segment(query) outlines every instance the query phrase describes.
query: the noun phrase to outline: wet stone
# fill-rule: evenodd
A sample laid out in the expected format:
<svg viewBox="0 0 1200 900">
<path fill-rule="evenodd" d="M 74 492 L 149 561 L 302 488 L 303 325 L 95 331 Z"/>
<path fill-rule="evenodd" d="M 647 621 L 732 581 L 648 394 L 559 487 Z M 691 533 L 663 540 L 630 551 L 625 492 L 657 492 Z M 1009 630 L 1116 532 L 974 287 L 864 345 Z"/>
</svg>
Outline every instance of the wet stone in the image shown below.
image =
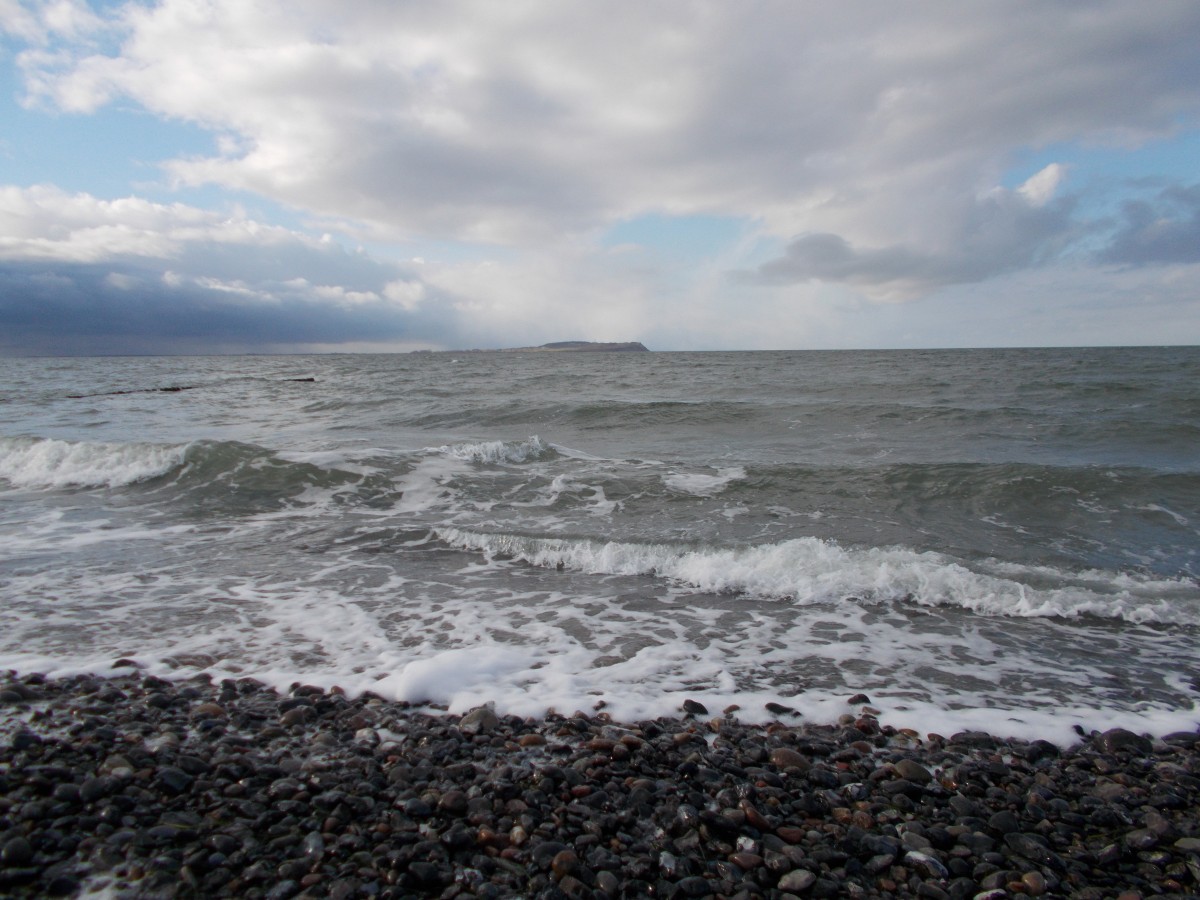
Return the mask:
<svg viewBox="0 0 1200 900">
<path fill-rule="evenodd" d="M 698 701 L 690 699 L 685 699 L 682 705 L 682 710 L 689 715 L 707 715 L 708 711 L 707 707 Z"/>
<path fill-rule="evenodd" d="M 901 759 L 894 764 L 894 769 L 900 778 L 922 785 L 930 783 L 932 779 L 932 775 L 927 768 L 910 759 Z"/>
<path fill-rule="evenodd" d="M 770 752 L 769 758 L 772 763 L 782 770 L 793 768 L 803 771 L 809 769 L 811 765 L 807 757 L 795 750 L 785 747 L 779 747 Z"/>
<path fill-rule="evenodd" d="M 17 836 L 6 841 L 0 849 L 0 864 L 6 867 L 18 868 L 29 865 L 33 858 L 33 847 L 25 837 Z"/>
<path fill-rule="evenodd" d="M 466 716 L 437 715 L 369 696 L 354 699 L 305 686 L 282 698 L 252 681 L 170 683 L 121 673 L 112 680 L 47 681 L 43 688 L 53 717 L 30 720 L 25 749 L 0 744 L 0 896 L 42 897 L 85 876 L 93 886 L 154 896 L 451 897 L 872 897 L 1069 896 L 1107 898 L 1133 886 L 1142 894 L 1191 895 L 1200 879 L 1195 810 L 1200 808 L 1200 758 L 1195 740 L 1156 741 L 1148 758 L 1128 738 L 1102 747 L 1102 735 L 1051 752 L 1032 743 L 973 734 L 924 739 L 860 715 L 834 725 L 806 724 L 796 716 L 754 726 L 729 718 L 613 722 L 601 713 L 526 719 L 478 712 L 479 731 Z M 205 702 L 220 705 L 225 717 L 194 715 Z M 380 736 L 378 743 L 352 740 L 362 728 Z"/>
<path fill-rule="evenodd" d="M 781 891 L 799 894 L 809 889 L 817 881 L 817 876 L 812 872 L 806 869 L 796 869 L 782 876 L 779 881 L 778 886 Z"/>
<path fill-rule="evenodd" d="M 174 795 L 183 794 L 191 785 L 194 779 L 182 770 L 173 766 L 163 766 L 156 772 L 156 784 L 167 793 Z"/>
<path fill-rule="evenodd" d="M 1152 749 L 1152 744 L 1150 740 L 1125 729 L 1121 728 L 1115 728 L 1104 732 L 1095 738 L 1095 742 L 1098 748 L 1107 753 L 1114 754 L 1129 752 L 1145 755 L 1150 753 Z"/>
</svg>

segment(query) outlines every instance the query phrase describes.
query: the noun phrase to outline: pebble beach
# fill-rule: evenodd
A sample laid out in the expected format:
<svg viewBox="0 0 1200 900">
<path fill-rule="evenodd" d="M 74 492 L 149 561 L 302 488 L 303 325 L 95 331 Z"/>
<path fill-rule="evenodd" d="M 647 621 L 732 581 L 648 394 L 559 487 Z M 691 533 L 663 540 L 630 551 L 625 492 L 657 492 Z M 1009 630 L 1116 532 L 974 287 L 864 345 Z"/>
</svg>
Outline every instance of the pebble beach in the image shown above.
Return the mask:
<svg viewBox="0 0 1200 900">
<path fill-rule="evenodd" d="M 838 725 L 813 725 L 782 708 L 773 723 L 742 724 L 735 709 L 711 710 L 689 700 L 676 718 L 614 722 L 601 710 L 524 719 L 481 708 L 463 714 L 299 684 L 281 694 L 251 679 L 170 681 L 120 665 L 110 677 L 9 675 L 0 683 L 0 895 L 16 897 L 446 897 L 917 897 L 991 900 L 1021 896 L 1087 898 L 1194 897 L 1200 889 L 1200 735 L 1188 731 L 1151 739 L 1119 728 L 1084 735 L 1070 748 L 973 732 L 939 736 L 883 726 L 867 695 L 850 696 Z"/>
</svg>

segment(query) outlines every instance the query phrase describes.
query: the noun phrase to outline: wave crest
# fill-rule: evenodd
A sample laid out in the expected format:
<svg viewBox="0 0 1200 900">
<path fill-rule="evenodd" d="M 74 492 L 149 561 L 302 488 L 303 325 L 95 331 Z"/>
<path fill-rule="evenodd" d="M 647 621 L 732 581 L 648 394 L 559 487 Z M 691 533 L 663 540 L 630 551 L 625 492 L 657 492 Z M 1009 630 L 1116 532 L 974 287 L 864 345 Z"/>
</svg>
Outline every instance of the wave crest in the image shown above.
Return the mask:
<svg viewBox="0 0 1200 900">
<path fill-rule="evenodd" d="M 439 448 L 439 452 L 459 460 L 484 464 L 522 463 L 546 459 L 554 454 L 554 449 L 543 442 L 535 435 L 523 441 L 490 441 L 462 443 Z"/>
<path fill-rule="evenodd" d="M 38 438 L 0 438 L 0 477 L 19 488 L 46 489 L 77 487 L 120 487 L 164 476 L 183 465 L 189 445 L 169 445 L 146 443 L 75 442 Z"/>
<path fill-rule="evenodd" d="M 453 546 L 544 567 L 560 567 L 595 575 L 654 575 L 706 592 L 746 594 L 804 604 L 831 603 L 850 599 L 865 603 L 900 600 L 922 606 L 955 607 L 984 615 L 1029 618 L 1071 618 L 1084 615 L 1143 623 L 1199 625 L 1196 585 L 1180 579 L 1159 579 L 1129 575 L 1107 583 L 1083 573 L 1055 572 L 1054 586 L 1032 586 L 1022 576 L 1048 581 L 1045 566 L 1026 572 L 1012 565 L 993 574 L 975 571 L 945 555 L 902 548 L 847 548 L 812 537 L 738 548 L 703 547 L 481 533 L 452 528 L 436 529 L 437 538 Z"/>
</svg>

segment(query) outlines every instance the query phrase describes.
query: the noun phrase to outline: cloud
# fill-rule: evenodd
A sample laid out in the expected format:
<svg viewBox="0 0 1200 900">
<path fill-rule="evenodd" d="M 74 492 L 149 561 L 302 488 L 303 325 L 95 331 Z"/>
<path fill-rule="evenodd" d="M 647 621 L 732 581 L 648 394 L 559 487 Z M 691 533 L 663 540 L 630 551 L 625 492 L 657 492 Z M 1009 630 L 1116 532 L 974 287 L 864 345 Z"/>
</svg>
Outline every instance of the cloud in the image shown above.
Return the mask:
<svg viewBox="0 0 1200 900">
<path fill-rule="evenodd" d="M 1163 190 L 1150 200 L 1129 200 L 1122 206 L 1122 224 L 1101 256 L 1102 261 L 1133 266 L 1200 262 L 1200 184 L 1188 187 L 1174 186 Z"/>
<path fill-rule="evenodd" d="M 935 2 L 828 8 L 769 1 L 750 11 L 723 3 L 501 4 L 471 0 L 430 5 L 365 2 L 340 7 L 232 0 L 167 0 L 149 5 L 129 4 L 109 13 L 105 25 L 123 33 L 116 53 L 59 35 L 49 56 L 29 55 L 22 60 L 32 95 L 61 109 L 88 112 L 125 97 L 160 115 L 201 125 L 220 137 L 218 153 L 170 161 L 168 169 L 183 184 L 212 184 L 256 192 L 291 206 L 394 236 L 424 235 L 517 244 L 582 233 L 646 212 L 754 217 L 773 234 L 833 233 L 856 247 L 935 242 L 958 230 L 972 203 L 1017 150 L 1077 139 L 1136 142 L 1169 134 L 1200 110 L 1194 36 L 1200 32 L 1200 7 L 1188 0 L 1164 0 L 1151 11 L 1125 3 L 1063 4 L 980 2 L 968 14 Z M 1028 191 L 1053 188 L 1053 169 Z"/>
<path fill-rule="evenodd" d="M 1062 166 L 1050 165 L 1013 191 L 997 188 L 980 198 L 958 218 L 958 231 L 940 247 L 891 246 L 858 248 L 839 235 L 828 233 L 804 235 L 792 241 L 780 257 L 762 264 L 754 273 L 743 273 L 741 277 L 767 284 L 819 281 L 851 284 L 880 299 L 909 299 L 947 285 L 976 282 L 1056 258 L 1088 229 L 1072 219 L 1074 203 L 1069 199 L 1052 201 L 1054 191 L 1062 177 Z"/>
<path fill-rule="evenodd" d="M 0 352 L 21 353 L 245 351 L 369 341 L 405 346 L 434 346 L 454 334 L 453 307 L 429 290 L 413 269 L 347 251 L 338 244 L 263 224 L 239 214 L 223 215 L 180 204 L 162 205 L 135 198 L 108 201 L 46 187 L 21 188 L 0 186 Z M 432 296 L 436 301 L 421 309 L 421 301 Z"/>
<path fill-rule="evenodd" d="M 145 344 L 200 342 L 205 321 L 224 347 L 379 341 L 488 346 L 578 337 L 644 340 L 658 346 L 801 346 L 818 322 L 845 326 L 864 299 L 910 301 L 1021 282 L 1024 273 L 1083 271 L 1187 264 L 1195 259 L 1197 202 L 1182 184 L 1098 213 L 1085 181 L 1060 160 L 1012 187 L 1014 161 L 1062 145 L 1136 149 L 1196 127 L 1200 110 L 1200 5 L 1188 0 L 1048 4 L 1032 0 L 979 0 L 967 10 L 937 2 L 812 5 L 770 0 L 746 8 L 718 0 L 540 4 L 458 0 L 427 5 L 371 0 L 333 6 L 268 0 L 152 0 L 98 4 L 0 0 L 0 27 L 15 48 L 27 109 L 76 114 L 81 130 L 113 108 L 180 123 L 211 134 L 212 148 L 162 160 L 168 185 L 263 197 L 306 223 L 286 228 L 227 209 L 63 193 L 52 186 L 0 188 L 0 268 L 6 280 L 5 323 L 20 320 L 19 297 L 34 305 L 26 330 L 54 321 L 53 283 L 76 300 L 60 302 L 107 335 L 121 322 Z M 746 225 L 717 252 L 723 272 L 648 247 L 615 254 L 603 239 L 620 222 L 685 220 L 699 216 Z M 375 248 L 373 257 L 303 233 L 309 227 Z M 387 261 L 386 241 L 432 258 L 423 265 Z"/>
</svg>

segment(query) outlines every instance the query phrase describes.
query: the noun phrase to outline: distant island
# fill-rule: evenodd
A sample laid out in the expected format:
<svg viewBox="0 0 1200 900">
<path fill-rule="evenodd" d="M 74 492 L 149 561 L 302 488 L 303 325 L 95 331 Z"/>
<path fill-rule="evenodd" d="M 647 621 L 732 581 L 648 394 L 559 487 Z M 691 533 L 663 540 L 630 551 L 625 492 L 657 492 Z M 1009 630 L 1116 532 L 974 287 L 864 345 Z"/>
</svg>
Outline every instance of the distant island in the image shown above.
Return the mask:
<svg viewBox="0 0 1200 900">
<path fill-rule="evenodd" d="M 650 352 L 641 342 L 598 342 L 576 341 L 563 341 L 544 344 L 536 347 L 511 348 L 506 352 Z"/>
<path fill-rule="evenodd" d="M 487 352 L 644 352 L 651 352 L 641 342 L 599 342 L 577 341 L 562 341 L 535 346 L 508 348 L 503 348 L 492 351 L 478 349 L 446 351 L 416 350 L 412 352 L 419 353 L 445 352 L 464 353 Z"/>
</svg>

